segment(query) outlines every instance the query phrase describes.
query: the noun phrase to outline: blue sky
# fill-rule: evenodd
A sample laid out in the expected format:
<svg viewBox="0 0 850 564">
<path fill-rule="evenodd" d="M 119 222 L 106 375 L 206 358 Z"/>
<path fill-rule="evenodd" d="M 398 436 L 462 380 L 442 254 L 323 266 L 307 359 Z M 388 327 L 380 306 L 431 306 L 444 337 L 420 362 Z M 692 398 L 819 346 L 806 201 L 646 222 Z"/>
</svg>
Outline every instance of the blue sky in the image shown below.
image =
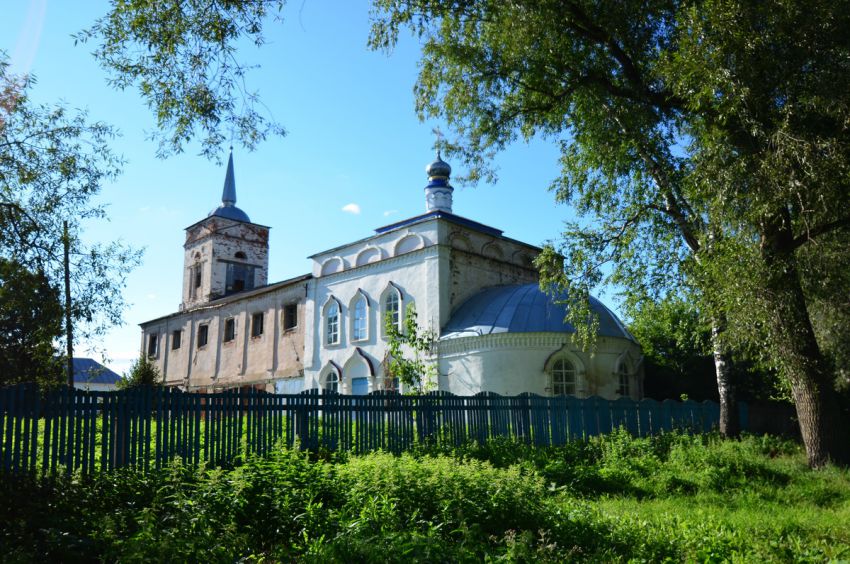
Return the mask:
<svg viewBox="0 0 850 564">
<path fill-rule="evenodd" d="M 368 51 L 369 7 L 368 0 L 323 1 L 289 2 L 283 13 L 284 22 L 267 22 L 265 46 L 247 46 L 238 53 L 242 61 L 260 66 L 248 75 L 249 87 L 258 90 L 271 115 L 286 127 L 288 136 L 269 139 L 253 154 L 237 147 L 234 156 L 238 204 L 257 223 L 271 226 L 269 282 L 310 272 L 307 256 L 372 234 L 374 228 L 424 212 L 425 166 L 433 159 L 433 129 L 439 122 L 420 123 L 414 112 L 412 91 L 417 71 L 419 44 L 407 36 L 391 56 Z M 64 101 L 69 107 L 89 109 L 90 118 L 114 124 L 122 133 L 113 148 L 127 160 L 123 175 L 102 189 L 100 200 L 108 205 L 109 221 L 87 224 L 84 236 L 95 242 L 122 239 L 145 249 L 142 265 L 131 274 L 125 296 L 129 304 L 123 327 L 114 328 L 103 343 L 113 369 L 122 373 L 139 351 L 140 333 L 137 323 L 176 311 L 181 298 L 183 230 L 219 204 L 225 167 L 198 156 L 198 147 L 189 145 L 184 153 L 164 160 L 155 157 L 156 145 L 145 137 L 156 125 L 151 114 L 133 90 L 118 92 L 106 85 L 106 76 L 91 56 L 92 45 L 74 45 L 71 35 L 90 25 L 107 10 L 107 2 L 64 0 L 4 1 L 0 29 L 0 48 L 10 54 L 15 71 L 33 73 L 38 79 L 31 97 L 42 102 Z M 535 141 L 530 144 L 519 143 L 497 157 L 498 183 L 466 187 L 455 184 L 454 213 L 502 229 L 507 236 L 536 245 L 557 238 L 570 209 L 556 205 L 547 187 L 558 171 L 555 142 Z"/>
</svg>

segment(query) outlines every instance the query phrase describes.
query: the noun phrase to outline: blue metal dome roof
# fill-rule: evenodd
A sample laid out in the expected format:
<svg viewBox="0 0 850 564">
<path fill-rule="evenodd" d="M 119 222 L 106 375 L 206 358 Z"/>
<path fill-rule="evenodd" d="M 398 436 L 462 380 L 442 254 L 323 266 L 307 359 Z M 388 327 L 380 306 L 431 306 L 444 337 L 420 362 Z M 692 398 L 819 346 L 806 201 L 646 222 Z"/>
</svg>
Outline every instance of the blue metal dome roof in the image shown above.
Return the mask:
<svg viewBox="0 0 850 564">
<path fill-rule="evenodd" d="M 251 222 L 248 215 L 242 210 L 234 205 L 228 205 L 222 204 L 208 214 L 208 217 L 220 217 L 249 223 Z"/>
<path fill-rule="evenodd" d="M 565 305 L 557 304 L 535 284 L 491 287 L 483 290 L 462 304 L 454 314 L 443 332 L 443 339 L 447 339 L 501 333 L 526 333 L 539 332 L 574 333 L 576 328 L 564 321 L 567 311 Z M 605 305 L 595 298 L 591 298 L 591 307 L 599 319 L 599 335 L 634 340 L 622 323 Z"/>
</svg>

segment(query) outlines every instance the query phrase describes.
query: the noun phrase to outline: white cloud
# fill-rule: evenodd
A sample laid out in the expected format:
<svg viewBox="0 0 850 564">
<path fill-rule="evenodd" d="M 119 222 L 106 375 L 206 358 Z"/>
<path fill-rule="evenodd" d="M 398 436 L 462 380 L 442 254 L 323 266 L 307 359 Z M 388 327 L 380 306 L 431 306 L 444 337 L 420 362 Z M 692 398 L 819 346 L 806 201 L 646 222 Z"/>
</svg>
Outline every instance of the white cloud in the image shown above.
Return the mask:
<svg viewBox="0 0 850 564">
<path fill-rule="evenodd" d="M 386 217 L 398 213 L 398 210 L 388 210 L 383 212 L 383 216 Z"/>
<path fill-rule="evenodd" d="M 353 214 L 357 215 L 361 213 L 361 209 L 359 205 L 355 203 L 349 203 L 341 208 L 344 212 Z"/>
</svg>

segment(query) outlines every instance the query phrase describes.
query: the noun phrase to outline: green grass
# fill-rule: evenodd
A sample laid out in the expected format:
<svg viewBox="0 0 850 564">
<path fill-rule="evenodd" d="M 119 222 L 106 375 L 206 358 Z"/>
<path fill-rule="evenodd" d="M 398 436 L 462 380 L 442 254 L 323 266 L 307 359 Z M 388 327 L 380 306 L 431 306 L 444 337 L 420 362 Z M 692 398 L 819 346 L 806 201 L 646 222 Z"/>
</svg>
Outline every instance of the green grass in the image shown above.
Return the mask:
<svg viewBox="0 0 850 564">
<path fill-rule="evenodd" d="M 231 470 L 192 469 L 177 463 L 159 473 L 115 472 L 92 478 L 37 480 L 0 481 L 0 545 L 6 561 L 295 561 L 452 562 L 478 561 L 541 562 L 588 561 L 812 562 L 850 560 L 850 471 L 834 467 L 811 472 L 798 445 L 771 438 L 748 437 L 728 442 L 715 435 L 670 434 L 639 440 L 622 432 L 558 448 L 539 449 L 505 440 L 454 448 L 430 448 L 395 457 L 388 453 L 307 455 L 279 448 L 270 458 L 250 458 Z"/>
</svg>

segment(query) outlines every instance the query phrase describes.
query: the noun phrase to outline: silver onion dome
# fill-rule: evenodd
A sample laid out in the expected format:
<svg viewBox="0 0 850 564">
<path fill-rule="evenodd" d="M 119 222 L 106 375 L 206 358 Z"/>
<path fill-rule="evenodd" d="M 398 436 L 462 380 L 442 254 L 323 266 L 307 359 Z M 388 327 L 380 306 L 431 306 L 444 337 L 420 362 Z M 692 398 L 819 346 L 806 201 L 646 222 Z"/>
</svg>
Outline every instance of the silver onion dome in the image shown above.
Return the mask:
<svg viewBox="0 0 850 564">
<path fill-rule="evenodd" d="M 451 166 L 441 159 L 439 151 L 437 153 L 436 159 L 426 167 L 426 172 L 429 178 L 449 178 L 451 173 Z"/>
</svg>

